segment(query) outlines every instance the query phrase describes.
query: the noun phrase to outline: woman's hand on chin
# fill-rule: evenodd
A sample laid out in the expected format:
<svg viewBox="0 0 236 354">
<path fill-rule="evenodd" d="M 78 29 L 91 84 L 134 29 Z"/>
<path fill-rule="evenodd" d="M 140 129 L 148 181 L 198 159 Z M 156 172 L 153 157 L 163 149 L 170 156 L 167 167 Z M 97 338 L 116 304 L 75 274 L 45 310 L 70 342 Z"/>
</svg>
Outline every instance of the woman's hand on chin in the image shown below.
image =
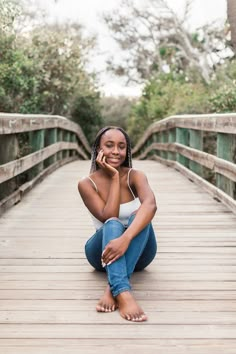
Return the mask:
<svg viewBox="0 0 236 354">
<path fill-rule="evenodd" d="M 117 175 L 118 177 L 119 173 L 118 170 L 110 165 L 106 162 L 106 158 L 104 154 L 102 149 L 101 149 L 98 154 L 96 160 L 96 161 L 99 166 L 105 173 L 111 177 L 115 177 Z"/>
</svg>

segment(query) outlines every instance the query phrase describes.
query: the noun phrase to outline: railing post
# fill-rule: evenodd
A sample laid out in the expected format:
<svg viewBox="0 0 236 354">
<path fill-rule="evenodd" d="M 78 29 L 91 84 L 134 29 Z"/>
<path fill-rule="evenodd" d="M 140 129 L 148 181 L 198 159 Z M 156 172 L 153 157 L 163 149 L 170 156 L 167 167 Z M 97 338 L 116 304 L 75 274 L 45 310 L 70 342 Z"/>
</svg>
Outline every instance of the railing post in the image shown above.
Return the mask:
<svg viewBox="0 0 236 354">
<path fill-rule="evenodd" d="M 45 145 L 51 145 L 57 142 L 57 128 L 52 128 L 47 131 Z M 56 162 L 57 160 L 56 154 L 53 154 L 55 155 L 49 157 L 45 162 L 45 167 L 46 167 Z"/>
<path fill-rule="evenodd" d="M 19 145 L 18 141 L 17 134 L 9 134 L 7 135 L 0 135 L 0 165 L 4 164 L 17 159 L 19 154 Z M 9 192 L 11 193 L 15 190 L 17 186 L 17 182 L 16 179 L 12 179 L 4 183 L 0 184 L 0 200 L 7 196 Z"/>
<path fill-rule="evenodd" d="M 63 133 L 62 129 L 58 128 L 57 131 L 57 142 L 61 142 L 63 139 Z M 62 151 L 59 151 L 57 154 L 57 160 L 62 160 Z"/>
<path fill-rule="evenodd" d="M 217 155 L 218 157 L 231 162 L 234 162 L 235 155 L 236 143 L 235 136 L 230 134 L 221 133 L 217 133 Z M 216 183 L 218 188 L 219 188 L 229 195 L 233 198 L 234 196 L 235 183 L 224 176 L 221 175 L 217 173 L 216 176 Z"/>
<path fill-rule="evenodd" d="M 161 141 L 161 137 L 160 132 L 157 132 L 155 135 L 155 141 L 158 143 L 162 142 Z M 160 150 L 156 150 L 156 155 L 160 157 L 161 155 L 161 151 Z"/>
<path fill-rule="evenodd" d="M 63 140 L 67 142 L 70 142 L 70 132 L 68 131 L 64 131 L 64 138 Z M 69 157 L 70 155 L 70 150 L 67 150 L 63 151 L 63 158 Z"/>
<path fill-rule="evenodd" d="M 176 140 L 176 130 L 175 128 L 168 130 L 168 143 L 174 143 Z M 168 152 L 167 156 L 168 160 L 172 160 L 175 161 L 176 159 L 176 153 L 171 151 L 168 151 Z"/>
<path fill-rule="evenodd" d="M 75 133 L 71 133 L 70 140 L 72 142 L 76 143 L 77 139 L 77 135 Z M 72 156 L 76 156 L 77 152 L 74 150 L 70 152 L 71 157 Z"/>
<path fill-rule="evenodd" d="M 31 131 L 29 134 L 29 143 L 31 147 L 31 152 L 35 152 L 40 150 L 44 148 L 45 146 L 44 137 L 45 139 L 45 132 L 42 128 L 41 130 Z M 44 163 L 43 161 L 39 163 L 39 164 L 32 168 L 32 169 L 29 174 L 30 175 L 30 179 L 34 178 L 37 175 L 44 169 Z"/>
<path fill-rule="evenodd" d="M 190 147 L 198 150 L 203 151 L 203 132 L 200 130 L 189 129 L 189 143 Z M 189 161 L 189 169 L 200 176 L 204 175 L 203 174 L 203 170 L 201 165 L 194 161 L 190 160 Z"/>
<path fill-rule="evenodd" d="M 168 131 L 166 130 L 162 131 L 161 132 L 161 143 L 167 143 L 168 141 Z M 161 151 L 161 156 L 163 159 L 167 159 L 167 151 Z"/>
<path fill-rule="evenodd" d="M 189 142 L 189 133 L 188 129 L 182 128 L 176 128 L 176 142 L 181 144 L 185 146 L 188 146 Z M 177 154 L 177 161 L 181 164 L 186 167 L 188 167 L 189 163 L 189 162 L 188 158 L 185 157 L 178 153 Z"/>
</svg>

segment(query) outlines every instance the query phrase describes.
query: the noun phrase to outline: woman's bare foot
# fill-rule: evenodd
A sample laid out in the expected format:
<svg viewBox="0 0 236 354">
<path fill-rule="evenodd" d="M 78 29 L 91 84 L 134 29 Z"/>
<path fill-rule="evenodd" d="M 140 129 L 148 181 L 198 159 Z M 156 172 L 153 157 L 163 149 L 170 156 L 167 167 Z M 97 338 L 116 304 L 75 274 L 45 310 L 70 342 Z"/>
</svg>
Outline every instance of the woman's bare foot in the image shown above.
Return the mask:
<svg viewBox="0 0 236 354">
<path fill-rule="evenodd" d="M 103 295 L 100 299 L 96 307 L 96 310 L 99 312 L 111 312 L 116 310 L 117 306 L 116 300 L 114 298 L 110 290 L 110 289 L 109 285 L 108 285 Z"/>
<path fill-rule="evenodd" d="M 147 320 L 147 316 L 146 315 L 141 308 L 137 303 L 132 295 L 129 291 L 126 291 L 121 293 L 116 297 L 120 313 L 121 316 L 126 319 L 130 321 L 138 322 L 142 322 Z"/>
</svg>

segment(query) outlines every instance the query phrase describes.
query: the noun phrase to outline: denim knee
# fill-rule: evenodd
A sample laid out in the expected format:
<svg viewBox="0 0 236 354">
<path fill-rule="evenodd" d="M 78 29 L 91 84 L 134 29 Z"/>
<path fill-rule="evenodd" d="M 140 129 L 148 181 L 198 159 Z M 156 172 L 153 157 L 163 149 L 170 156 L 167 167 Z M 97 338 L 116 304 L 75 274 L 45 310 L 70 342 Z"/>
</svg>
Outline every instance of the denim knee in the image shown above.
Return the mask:
<svg viewBox="0 0 236 354">
<path fill-rule="evenodd" d="M 104 222 L 104 226 L 106 227 L 107 226 L 116 227 L 114 228 L 119 229 L 123 231 L 125 228 L 121 221 L 117 218 L 116 217 L 112 217 L 108 219 Z"/>
<path fill-rule="evenodd" d="M 106 224 L 111 222 L 115 224 L 117 223 L 122 225 L 123 226 L 122 222 L 118 219 L 120 218 L 114 217 L 110 217 L 112 218 L 109 218 L 103 223 Z"/>
</svg>

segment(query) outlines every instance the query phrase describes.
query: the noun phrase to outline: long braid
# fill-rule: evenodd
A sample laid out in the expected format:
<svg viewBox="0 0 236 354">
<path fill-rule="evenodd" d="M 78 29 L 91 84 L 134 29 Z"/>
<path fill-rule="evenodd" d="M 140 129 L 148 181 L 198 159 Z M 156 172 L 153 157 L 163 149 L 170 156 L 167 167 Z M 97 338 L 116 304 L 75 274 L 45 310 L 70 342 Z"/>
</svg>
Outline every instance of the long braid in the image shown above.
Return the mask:
<svg viewBox="0 0 236 354">
<path fill-rule="evenodd" d="M 96 136 L 94 143 L 92 147 L 91 158 L 91 166 L 90 173 L 92 173 L 99 169 L 99 167 L 96 162 L 96 160 L 98 153 L 98 149 L 102 135 L 107 131 L 111 129 L 115 129 L 121 131 L 125 137 L 127 145 L 127 151 L 125 160 L 122 166 L 128 167 L 132 168 L 132 159 L 131 144 L 130 139 L 128 135 L 124 130 L 123 128 L 114 126 L 106 126 L 99 131 Z"/>
</svg>

